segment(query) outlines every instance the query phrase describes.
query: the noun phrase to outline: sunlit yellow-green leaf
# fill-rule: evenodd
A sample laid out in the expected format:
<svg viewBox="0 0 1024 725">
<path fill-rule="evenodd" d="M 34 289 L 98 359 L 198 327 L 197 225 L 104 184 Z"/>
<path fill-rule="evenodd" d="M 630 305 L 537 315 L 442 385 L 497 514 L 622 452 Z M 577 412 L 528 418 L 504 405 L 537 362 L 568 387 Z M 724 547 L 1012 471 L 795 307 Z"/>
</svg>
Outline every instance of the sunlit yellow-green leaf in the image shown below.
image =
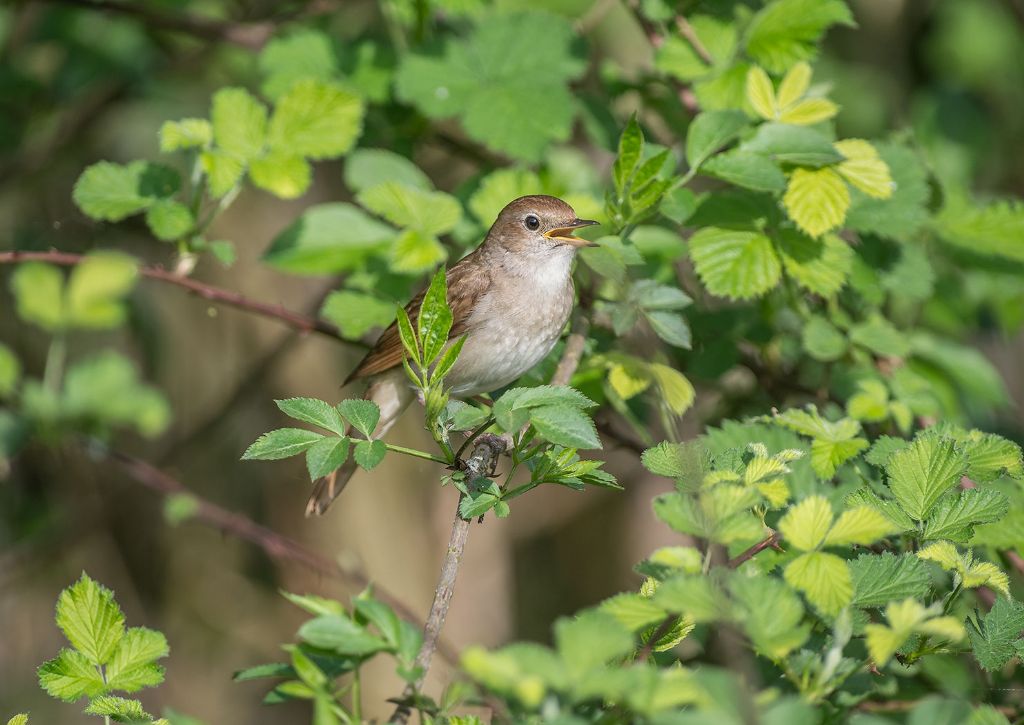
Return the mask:
<svg viewBox="0 0 1024 725">
<path fill-rule="evenodd" d="M 851 184 L 869 196 L 880 199 L 886 199 L 892 196 L 894 189 L 894 184 L 888 165 L 879 156 L 875 147 L 866 141 L 858 139 L 847 139 L 835 143 L 834 148 L 846 158 L 837 167 L 840 174 Z"/>
<path fill-rule="evenodd" d="M 800 228 L 812 236 L 817 237 L 842 224 L 850 204 L 850 193 L 843 179 L 831 168 L 810 169 L 798 168 L 793 171 L 783 201 L 788 215 Z"/>
<path fill-rule="evenodd" d="M 833 512 L 827 499 L 819 495 L 814 495 L 806 498 L 790 508 L 786 515 L 779 521 L 779 529 L 786 541 L 794 547 L 803 551 L 810 551 L 818 547 L 825 539 L 833 520 Z"/>
<path fill-rule="evenodd" d="M 298 198 L 308 189 L 312 173 L 309 163 L 300 156 L 278 151 L 273 151 L 267 155 L 253 161 L 249 170 L 250 177 L 255 185 L 272 193 L 280 198 L 287 199 Z"/>
<path fill-rule="evenodd" d="M 682 415 L 692 404 L 696 393 L 691 383 L 681 372 L 670 366 L 658 363 L 654 363 L 649 366 L 649 370 L 656 383 L 665 403 L 671 412 L 677 415 Z"/>
<path fill-rule="evenodd" d="M 791 67 L 787 72 L 778 89 L 777 100 L 779 107 L 784 109 L 797 102 L 806 92 L 809 86 L 812 75 L 812 70 L 809 64 L 805 62 L 799 62 Z"/>
<path fill-rule="evenodd" d="M 638 365 L 627 365 L 619 363 L 612 366 L 608 373 L 608 382 L 616 393 L 624 400 L 629 400 L 650 387 L 652 381 L 650 375 Z"/>
<path fill-rule="evenodd" d="M 864 545 L 871 544 L 897 530 L 889 519 L 876 509 L 868 506 L 858 506 L 842 513 L 826 536 L 825 544 L 829 546 L 840 546 L 853 544 Z"/>
<path fill-rule="evenodd" d="M 778 115 L 778 121 L 796 125 L 812 125 L 830 119 L 837 114 L 839 107 L 830 100 L 822 98 L 812 98 L 803 100 L 784 110 Z"/>
<path fill-rule="evenodd" d="M 752 66 L 747 74 L 746 83 L 746 93 L 747 99 L 758 115 L 767 120 L 772 120 L 776 118 L 778 108 L 771 79 L 763 69 L 757 66 Z"/>
<path fill-rule="evenodd" d="M 770 240 L 763 233 L 711 227 L 696 232 L 690 240 L 690 254 L 698 274 L 709 291 L 716 295 L 739 299 L 755 298 L 777 285 L 781 275 L 781 264 Z"/>
<path fill-rule="evenodd" d="M 818 551 L 803 554 L 789 564 L 784 571 L 784 578 L 792 586 L 803 592 L 809 601 L 823 613 L 829 615 L 836 614 L 851 601 L 853 588 L 850 572 L 846 561 L 836 555 Z"/>
</svg>

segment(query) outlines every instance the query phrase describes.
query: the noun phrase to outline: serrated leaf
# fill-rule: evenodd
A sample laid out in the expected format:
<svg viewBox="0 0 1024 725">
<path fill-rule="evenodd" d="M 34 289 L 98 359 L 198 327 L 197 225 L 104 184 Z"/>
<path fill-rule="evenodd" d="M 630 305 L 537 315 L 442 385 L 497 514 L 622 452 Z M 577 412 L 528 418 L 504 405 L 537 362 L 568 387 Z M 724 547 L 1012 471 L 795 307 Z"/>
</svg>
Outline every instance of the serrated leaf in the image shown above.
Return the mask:
<svg viewBox="0 0 1024 725">
<path fill-rule="evenodd" d="M 778 116 L 778 122 L 796 125 L 811 125 L 823 122 L 835 116 L 840 108 L 830 100 L 822 98 L 811 98 L 800 101 L 781 111 Z"/>
<path fill-rule="evenodd" d="M 294 199 L 304 194 L 309 187 L 312 177 L 312 169 L 308 162 L 300 155 L 280 150 L 273 150 L 267 154 L 252 161 L 249 170 L 249 175 L 254 185 L 269 192 L 282 199 Z"/>
<path fill-rule="evenodd" d="M 1024 247 L 1019 243 L 1024 234 L 1024 204 L 1013 200 L 996 201 L 987 205 L 976 204 L 956 195 L 951 195 L 933 223 L 936 233 L 947 243 L 974 253 L 993 256 L 1018 261 L 1024 261 Z"/>
<path fill-rule="evenodd" d="M 259 67 L 265 78 L 261 87 L 262 93 L 271 98 L 277 98 L 290 89 L 293 84 L 302 79 L 330 80 L 339 72 L 338 60 L 330 37 L 324 32 L 307 28 L 302 28 L 286 35 L 272 38 L 264 47 L 259 55 Z"/>
<path fill-rule="evenodd" d="M 874 508 L 867 506 L 858 506 L 842 512 L 825 539 L 826 546 L 867 545 L 899 531 L 890 520 Z"/>
<path fill-rule="evenodd" d="M 779 523 L 779 531 L 787 542 L 801 551 L 812 551 L 823 543 L 833 521 L 833 512 L 827 499 L 822 496 L 815 495 L 806 498 L 791 507 Z"/>
<path fill-rule="evenodd" d="M 869 142 L 859 139 L 847 139 L 834 143 L 835 148 L 846 158 L 837 167 L 838 172 L 851 184 L 869 196 L 878 199 L 889 199 L 893 194 L 894 186 L 888 165 L 880 158 L 876 149 Z"/>
<path fill-rule="evenodd" d="M 589 409 L 598 406 L 595 402 L 571 386 L 565 385 L 542 385 L 529 388 L 516 388 L 514 398 L 510 398 L 511 409 L 515 410 L 545 406 L 560 405 L 581 409 Z"/>
<path fill-rule="evenodd" d="M 439 269 L 434 275 L 421 304 L 418 317 L 418 336 L 424 364 L 429 365 L 434 362 L 441 353 L 447 341 L 453 322 L 453 314 L 447 303 L 447 288 L 446 273 L 444 269 Z"/>
<path fill-rule="evenodd" d="M 686 157 L 690 167 L 698 167 L 716 151 L 735 138 L 748 123 L 747 119 L 742 113 L 735 111 L 705 111 L 694 118 L 687 131 L 686 144 Z"/>
<path fill-rule="evenodd" d="M 359 148 L 351 152 L 345 162 L 344 177 L 346 185 L 356 193 L 388 182 L 398 183 L 404 186 L 429 191 L 433 186 L 429 178 L 416 164 L 404 156 L 386 149 L 369 149 Z"/>
<path fill-rule="evenodd" d="M 160 632 L 141 627 L 134 627 L 126 630 L 105 670 L 108 689 L 129 692 L 134 692 L 145 687 L 155 686 L 164 680 L 164 669 L 154 662 L 168 655 L 169 649 L 165 636 Z"/>
<path fill-rule="evenodd" d="M 763 155 L 737 149 L 712 156 L 701 167 L 702 173 L 713 176 L 738 186 L 756 191 L 775 192 L 782 191 L 786 185 L 786 176 L 771 159 Z"/>
<path fill-rule="evenodd" d="M 217 198 L 222 197 L 237 186 L 240 182 L 245 169 L 245 163 L 237 157 L 218 150 L 208 150 L 202 152 L 200 159 L 202 167 L 208 178 L 208 187 L 211 195 Z"/>
<path fill-rule="evenodd" d="M 315 481 L 330 474 L 344 464 L 348 457 L 350 442 L 348 438 L 325 437 L 315 443 L 306 450 L 306 464 L 311 480 Z"/>
<path fill-rule="evenodd" d="M 447 251 L 436 236 L 426 234 L 416 229 L 407 229 L 397 238 L 389 251 L 388 258 L 392 271 L 403 274 L 418 274 L 432 270 L 447 259 Z"/>
<path fill-rule="evenodd" d="M 757 114 L 766 120 L 775 120 L 778 114 L 779 109 L 775 94 L 774 87 L 768 74 L 760 66 L 752 66 L 747 73 L 746 80 L 746 98 Z"/>
<path fill-rule="evenodd" d="M 383 441 L 377 440 L 360 440 L 355 443 L 353 454 L 354 461 L 361 467 L 366 470 L 370 470 L 377 466 L 383 459 L 387 452 L 387 446 Z"/>
<path fill-rule="evenodd" d="M 76 650 L 86 656 L 94 665 L 103 665 L 109 662 L 124 633 L 124 616 L 114 600 L 112 591 L 103 587 L 83 573 L 76 583 L 62 591 L 57 603 L 56 622 Z"/>
<path fill-rule="evenodd" d="M 150 722 L 154 719 L 144 710 L 140 701 L 108 695 L 94 698 L 84 710 L 86 714 L 108 717 L 115 722 L 130 723 Z"/>
<path fill-rule="evenodd" d="M 395 229 L 375 219 L 357 207 L 344 203 L 331 203 L 310 207 L 291 225 L 276 237 L 263 257 L 264 261 L 279 270 L 293 273 L 323 275 L 357 268 L 369 257 L 384 250 L 398 233 Z"/>
<path fill-rule="evenodd" d="M 852 581 L 846 561 L 830 553 L 815 551 L 802 554 L 785 567 L 784 576 L 787 583 L 803 592 L 809 601 L 825 615 L 835 615 L 852 600 Z"/>
<path fill-rule="evenodd" d="M 274 401 L 278 408 L 291 418 L 318 426 L 342 436 L 346 434 L 346 427 L 337 409 L 324 401 L 313 398 L 293 398 Z"/>
<path fill-rule="evenodd" d="M 742 151 L 764 155 L 779 163 L 815 167 L 821 167 L 841 161 L 843 157 L 837 152 L 828 138 L 817 130 L 804 126 L 771 122 L 761 124 L 752 138 L 739 145 Z"/>
<path fill-rule="evenodd" d="M 939 498 L 948 490 L 959 483 L 966 467 L 964 458 L 951 440 L 920 437 L 909 446 L 894 453 L 889 459 L 886 465 L 890 488 L 903 509 L 912 517 L 919 521 L 926 518 Z"/>
<path fill-rule="evenodd" d="M 267 110 L 259 101 L 243 88 L 223 88 L 213 96 L 211 114 L 213 138 L 218 148 L 240 161 L 244 163 L 256 158 L 262 152 L 266 138 L 267 124 Z"/>
<path fill-rule="evenodd" d="M 834 234 L 828 234 L 818 239 L 813 238 L 792 229 L 781 229 L 778 236 L 779 250 L 785 271 L 802 287 L 815 294 L 825 297 L 832 297 L 842 289 L 848 278 L 853 264 L 854 253 L 848 244 Z"/>
<path fill-rule="evenodd" d="M 1004 596 L 997 598 L 991 610 L 986 614 L 978 617 L 977 623 L 968 618 L 967 629 L 976 660 L 984 669 L 990 672 L 1000 670 L 1016 653 L 1014 644 L 1020 641 L 1021 630 L 1024 630 L 1024 604 Z"/>
<path fill-rule="evenodd" d="M 147 225 L 155 237 L 164 241 L 171 241 L 179 239 L 186 235 L 193 227 L 195 222 L 192 213 L 187 206 L 173 199 L 161 199 L 152 203 L 146 211 L 145 221 Z"/>
<path fill-rule="evenodd" d="M 811 464 L 815 473 L 822 478 L 827 479 L 832 478 L 839 466 L 868 447 L 868 441 L 862 438 L 854 438 L 846 440 L 834 440 L 816 439 L 812 442 L 811 451 Z"/>
<path fill-rule="evenodd" d="M 659 363 L 652 363 L 648 365 L 648 370 L 653 378 L 665 407 L 672 413 L 678 416 L 683 414 L 693 404 L 696 393 L 692 384 L 681 372 L 672 367 Z"/>
<path fill-rule="evenodd" d="M 804 614 L 804 608 L 798 596 L 779 579 L 771 577 L 734 574 L 728 582 L 741 614 L 736 618 L 758 652 L 774 660 L 782 658 L 805 642 L 810 634 L 810 624 L 800 624 Z"/>
<path fill-rule="evenodd" d="M 281 428 L 261 435 L 242 455 L 242 460 L 276 460 L 290 457 L 303 452 L 325 436 L 321 434 L 304 429 L 292 428 Z"/>
<path fill-rule="evenodd" d="M 745 299 L 758 296 L 774 287 L 779 281 L 781 274 L 781 265 L 768 237 L 761 233 L 709 227 L 700 230 L 689 239 L 690 254 L 700 278 L 711 293 L 736 299 Z"/>
<path fill-rule="evenodd" d="M 360 399 L 347 399 L 340 402 L 337 409 L 355 428 L 368 438 L 372 437 L 380 417 L 380 409 L 374 401 Z"/>
<path fill-rule="evenodd" d="M 651 626 L 658 623 L 666 616 L 667 612 L 665 608 L 655 603 L 650 597 L 634 593 L 621 593 L 603 601 L 599 607 L 600 611 L 610 614 L 623 625 L 634 632 Z"/>
<path fill-rule="evenodd" d="M 169 153 L 177 150 L 201 147 L 205 147 L 212 141 L 213 135 L 211 123 L 205 119 L 195 118 L 186 118 L 176 121 L 165 121 L 159 130 L 160 152 Z"/>
<path fill-rule="evenodd" d="M 887 199 L 874 199 L 854 188 L 852 202 L 846 221 L 846 226 L 859 232 L 874 233 L 893 238 L 909 239 L 929 218 L 927 206 L 931 193 L 925 168 L 917 154 L 908 148 L 895 144 L 879 144 L 877 148 L 880 158 L 886 163 L 893 180 L 893 194 Z"/>
<path fill-rule="evenodd" d="M 579 674 L 600 666 L 613 658 L 620 657 L 632 652 L 634 646 L 631 632 L 610 615 L 602 612 L 592 610 L 585 611 L 574 619 L 562 618 L 555 623 L 554 632 L 556 647 L 563 660 L 570 671 Z"/>
<path fill-rule="evenodd" d="M 387 642 L 364 629 L 347 616 L 339 614 L 325 614 L 303 623 L 298 632 L 298 637 L 309 644 L 345 655 L 358 656 L 369 655 L 387 648 Z"/>
<path fill-rule="evenodd" d="M 570 46 L 575 34 L 567 21 L 544 12 L 503 14 L 500 22 L 482 23 L 463 38 L 448 43 L 441 58 L 407 53 L 396 75 L 396 91 L 399 98 L 414 105 L 429 117 L 436 119 L 458 116 L 469 136 L 495 150 L 525 161 L 537 161 L 550 142 L 568 140 L 577 105 L 567 87 L 568 81 L 584 72 L 585 64 L 571 55 Z M 537 107 L 536 98 L 545 98 L 543 107 Z"/>
<path fill-rule="evenodd" d="M 340 290 L 328 294 L 320 311 L 320 316 L 337 325 L 347 339 L 358 339 L 374 328 L 384 328 L 394 320 L 394 302 L 383 300 L 365 293 L 349 290 Z"/>
<path fill-rule="evenodd" d="M 682 574 L 673 577 L 659 584 L 652 597 L 654 602 L 668 611 L 685 615 L 695 623 L 712 622 L 722 620 L 728 616 L 727 601 L 723 593 L 707 576 Z"/>
<path fill-rule="evenodd" d="M 461 206 L 455 198 L 443 192 L 426 190 L 409 186 L 399 182 L 390 181 L 367 188 L 359 193 L 358 198 L 360 204 L 398 226 L 412 228 L 431 236 L 446 233 L 455 227 L 461 219 Z"/>
<path fill-rule="evenodd" d="M 587 415 L 576 409 L 562 406 L 544 406 L 529 409 L 529 420 L 540 436 L 553 443 L 570 448 L 589 449 L 598 449 L 602 447 L 593 422 Z"/>
<path fill-rule="evenodd" d="M 180 179 L 175 171 L 165 166 L 144 161 L 135 161 L 125 165 L 108 162 L 100 162 L 87 167 L 75 183 L 72 196 L 77 206 L 90 217 L 97 220 L 118 221 L 146 209 L 157 199 L 168 197 L 177 191 L 180 186 Z"/>
<path fill-rule="evenodd" d="M 765 6 L 755 14 L 746 30 L 746 49 L 748 54 L 771 72 L 781 73 L 797 62 L 811 59 L 815 55 L 817 42 L 829 27 L 836 24 L 855 25 L 850 10 L 842 0 L 778 0 Z"/>
<path fill-rule="evenodd" d="M 355 94 L 331 83 L 312 79 L 297 81 L 278 101 L 269 125 L 268 140 L 271 147 L 277 150 L 314 159 L 331 158 L 342 155 L 351 149 L 362 130 L 364 107 L 362 100 Z"/>
<path fill-rule="evenodd" d="M 783 201 L 788 216 L 804 231 L 815 238 L 830 230 L 841 226 L 850 204 L 849 190 L 840 176 L 830 168 L 812 169 L 797 168 L 792 172 Z"/>
<path fill-rule="evenodd" d="M 686 349 L 691 349 L 692 337 L 690 326 L 680 314 L 664 311 L 648 311 L 643 314 L 659 338 L 672 345 Z"/>
<path fill-rule="evenodd" d="M 28 725 L 28 715 L 24 713 L 15 715 L 8 720 L 7 725 Z"/>
<path fill-rule="evenodd" d="M 927 540 L 945 539 L 961 543 L 968 543 L 973 535 L 975 524 L 996 522 L 1005 516 L 1009 509 L 1009 500 L 1001 493 L 995 490 L 974 488 L 945 494 L 938 502 L 925 523 L 923 538 Z"/>
<path fill-rule="evenodd" d="M 635 171 L 640 159 L 644 143 L 643 133 L 634 114 L 630 119 L 620 135 L 618 145 L 616 159 L 613 165 L 612 174 L 616 190 L 621 192 L 625 188 Z"/>
<path fill-rule="evenodd" d="M 910 554 L 896 555 L 889 552 L 878 554 L 862 554 L 856 559 L 849 562 L 854 592 L 852 603 L 857 606 L 866 607 L 879 607 L 891 601 L 904 599 L 908 597 L 921 598 L 926 597 L 930 589 L 931 577 L 922 560 Z"/>
<path fill-rule="evenodd" d="M 104 691 L 106 686 L 100 673 L 84 654 L 74 650 L 63 649 L 57 657 L 44 663 L 37 671 L 40 686 L 53 697 L 69 702 L 77 700 L 83 696 L 93 697 Z"/>
<path fill-rule="evenodd" d="M 786 73 L 778 89 L 778 104 L 780 108 L 786 108 L 797 102 L 808 90 L 812 76 L 811 66 L 805 62 L 799 62 L 792 66 Z"/>
</svg>

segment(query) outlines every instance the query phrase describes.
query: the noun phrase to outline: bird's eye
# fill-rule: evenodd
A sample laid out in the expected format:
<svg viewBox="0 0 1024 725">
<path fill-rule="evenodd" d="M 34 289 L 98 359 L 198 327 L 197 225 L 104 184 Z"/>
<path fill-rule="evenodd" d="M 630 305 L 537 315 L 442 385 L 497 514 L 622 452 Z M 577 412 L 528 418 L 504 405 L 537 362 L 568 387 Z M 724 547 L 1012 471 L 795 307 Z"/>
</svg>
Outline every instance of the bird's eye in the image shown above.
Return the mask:
<svg viewBox="0 0 1024 725">
<path fill-rule="evenodd" d="M 526 227 L 530 230 L 537 230 L 540 225 L 540 221 L 538 217 L 532 214 L 526 216 L 524 222 Z"/>
</svg>

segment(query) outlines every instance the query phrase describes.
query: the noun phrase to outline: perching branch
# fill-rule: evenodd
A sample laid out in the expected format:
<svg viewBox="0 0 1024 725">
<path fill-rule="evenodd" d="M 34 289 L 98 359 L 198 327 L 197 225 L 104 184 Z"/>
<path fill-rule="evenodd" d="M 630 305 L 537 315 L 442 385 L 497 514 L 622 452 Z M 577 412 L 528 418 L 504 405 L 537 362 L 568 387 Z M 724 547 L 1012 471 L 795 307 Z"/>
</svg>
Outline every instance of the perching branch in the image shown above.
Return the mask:
<svg viewBox="0 0 1024 725">
<path fill-rule="evenodd" d="M 397 707 L 389 722 L 396 723 L 406 723 L 412 711 L 407 703 L 420 687 L 429 668 L 453 595 L 458 569 L 468 537 L 470 521 L 462 517 L 457 505 L 447 550 L 442 566 L 431 609 L 425 626 L 423 642 L 414 664 L 421 669 L 419 677 L 407 686 L 403 694 L 404 702 Z M 466 477 L 471 486 L 475 481 L 490 476 L 500 454 L 505 451 L 505 442 L 500 436 L 486 435 L 478 438 L 472 454 L 465 464 Z"/>
<path fill-rule="evenodd" d="M 727 566 L 731 569 L 735 569 L 758 554 L 766 549 L 771 548 L 781 552 L 781 548 L 778 543 L 780 538 L 778 532 L 773 532 L 770 536 L 749 548 L 729 561 Z"/>
<path fill-rule="evenodd" d="M 328 322 L 285 309 L 282 305 L 273 305 L 250 299 L 237 292 L 221 288 L 173 273 L 158 266 L 139 265 L 139 273 L 144 277 L 180 287 L 204 299 L 248 312 L 257 315 L 278 320 L 301 332 L 318 334 L 350 344 L 362 345 L 342 337 L 337 328 Z M 67 266 L 77 266 L 88 258 L 84 255 L 51 250 L 46 252 L 8 251 L 0 253 L 0 264 L 12 264 L 35 261 Z"/>
<path fill-rule="evenodd" d="M 120 451 L 112 450 L 107 453 L 136 482 L 165 497 L 187 496 L 195 506 L 190 518 L 225 533 L 256 545 L 271 558 L 280 561 L 297 563 L 324 576 L 337 580 L 350 587 L 361 590 L 372 584 L 363 574 L 345 570 L 329 559 L 308 549 L 298 542 L 257 523 L 242 514 L 230 511 L 197 495 L 175 478 L 145 461 Z M 387 604 L 402 618 L 415 623 L 420 618 L 393 595 L 374 584 L 374 596 Z M 458 658 L 450 647 L 435 637 L 433 646 L 447 662 L 455 662 Z"/>
</svg>

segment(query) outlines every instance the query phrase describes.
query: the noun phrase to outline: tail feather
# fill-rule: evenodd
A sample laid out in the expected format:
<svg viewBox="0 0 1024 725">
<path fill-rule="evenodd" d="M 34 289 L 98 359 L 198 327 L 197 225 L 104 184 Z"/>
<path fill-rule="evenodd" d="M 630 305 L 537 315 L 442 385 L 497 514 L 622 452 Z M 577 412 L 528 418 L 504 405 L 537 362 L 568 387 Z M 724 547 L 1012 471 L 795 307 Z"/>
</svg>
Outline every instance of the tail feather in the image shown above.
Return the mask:
<svg viewBox="0 0 1024 725">
<path fill-rule="evenodd" d="M 381 412 L 380 418 L 371 438 L 376 439 L 383 437 L 397 420 L 414 397 L 403 370 L 399 369 L 386 372 L 376 377 L 367 389 L 364 398 L 377 404 Z M 333 473 L 315 482 L 314 487 L 306 506 L 305 513 L 306 517 L 324 514 L 331 504 L 344 489 L 357 468 L 355 461 L 351 458 Z"/>
</svg>

